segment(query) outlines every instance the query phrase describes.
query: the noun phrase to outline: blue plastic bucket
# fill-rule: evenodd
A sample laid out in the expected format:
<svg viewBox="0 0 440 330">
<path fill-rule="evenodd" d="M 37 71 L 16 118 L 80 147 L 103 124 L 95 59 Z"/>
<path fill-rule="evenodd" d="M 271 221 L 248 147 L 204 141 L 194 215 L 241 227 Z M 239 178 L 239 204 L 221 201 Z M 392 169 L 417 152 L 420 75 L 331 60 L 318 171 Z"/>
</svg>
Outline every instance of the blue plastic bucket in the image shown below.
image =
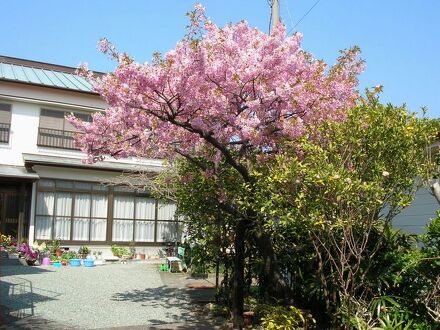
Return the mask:
<svg viewBox="0 0 440 330">
<path fill-rule="evenodd" d="M 83 265 L 86 267 L 94 267 L 94 259 L 84 259 L 83 261 Z"/>
<path fill-rule="evenodd" d="M 81 264 L 81 260 L 79 259 L 70 259 L 70 266 L 75 267 L 79 267 Z"/>
</svg>

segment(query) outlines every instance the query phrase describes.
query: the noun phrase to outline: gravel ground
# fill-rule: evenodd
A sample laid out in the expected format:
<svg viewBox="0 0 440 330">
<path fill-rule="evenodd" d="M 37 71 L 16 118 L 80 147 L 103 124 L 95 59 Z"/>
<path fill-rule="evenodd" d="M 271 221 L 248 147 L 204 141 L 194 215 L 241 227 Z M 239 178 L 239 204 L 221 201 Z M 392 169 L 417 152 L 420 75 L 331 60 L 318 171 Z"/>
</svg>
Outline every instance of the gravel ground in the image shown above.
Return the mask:
<svg viewBox="0 0 440 330">
<path fill-rule="evenodd" d="M 191 299 L 189 290 L 176 288 L 176 285 L 165 285 L 157 265 L 138 262 L 134 262 L 126 264 L 113 264 L 98 266 L 92 268 L 78 267 L 64 267 L 60 268 L 48 267 L 25 267 L 3 259 L 0 271 L 0 304 L 6 307 L 9 312 L 8 315 L 22 319 L 29 317 L 46 320 L 53 323 L 53 328 L 68 328 L 91 329 L 118 327 L 143 326 L 147 328 L 157 325 L 173 323 L 184 323 L 188 321 L 195 321 L 194 316 L 191 312 Z M 176 274 L 174 283 L 179 283 L 182 277 Z M 168 278 L 173 275 L 169 273 Z"/>
</svg>

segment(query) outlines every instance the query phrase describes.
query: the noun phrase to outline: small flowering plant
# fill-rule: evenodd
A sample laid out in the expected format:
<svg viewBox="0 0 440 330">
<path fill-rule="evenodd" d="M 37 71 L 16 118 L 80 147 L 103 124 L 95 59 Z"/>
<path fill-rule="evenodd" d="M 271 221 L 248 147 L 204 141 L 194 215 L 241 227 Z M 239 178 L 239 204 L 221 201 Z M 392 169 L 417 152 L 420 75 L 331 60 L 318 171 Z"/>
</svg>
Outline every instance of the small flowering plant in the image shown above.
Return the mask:
<svg viewBox="0 0 440 330">
<path fill-rule="evenodd" d="M 26 261 L 33 262 L 37 260 L 38 256 L 38 251 L 34 251 L 27 243 L 24 243 L 20 245 L 18 249 L 19 252 L 21 257 L 24 257 Z"/>
<path fill-rule="evenodd" d="M 12 236 L 11 235 L 7 235 L 3 234 L 0 233 L 0 245 L 5 248 L 10 246 L 12 244 L 13 240 Z"/>
</svg>

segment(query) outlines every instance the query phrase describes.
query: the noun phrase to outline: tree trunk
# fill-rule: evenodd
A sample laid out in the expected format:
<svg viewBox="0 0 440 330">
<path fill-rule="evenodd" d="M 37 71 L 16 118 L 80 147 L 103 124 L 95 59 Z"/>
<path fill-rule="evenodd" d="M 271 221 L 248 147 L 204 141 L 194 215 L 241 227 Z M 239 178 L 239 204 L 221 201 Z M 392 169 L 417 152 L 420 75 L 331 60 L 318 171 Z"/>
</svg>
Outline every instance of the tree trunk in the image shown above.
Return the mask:
<svg viewBox="0 0 440 330">
<path fill-rule="evenodd" d="M 260 293 L 266 301 L 270 301 L 274 299 L 282 299 L 287 302 L 291 302 L 293 295 L 291 288 L 286 282 L 279 266 L 272 241 L 269 235 L 263 232 L 255 233 L 255 241 L 258 249 L 263 260 L 263 268 L 259 278 L 260 280 L 260 289 L 263 289 Z"/>
<path fill-rule="evenodd" d="M 244 269 L 245 263 L 245 244 L 246 232 L 247 226 L 245 220 L 238 220 L 237 227 L 235 232 L 234 251 L 235 249 L 234 262 L 233 294 L 232 308 L 232 312 L 233 322 L 234 328 L 239 329 L 243 328 L 244 289 L 245 279 Z"/>
</svg>

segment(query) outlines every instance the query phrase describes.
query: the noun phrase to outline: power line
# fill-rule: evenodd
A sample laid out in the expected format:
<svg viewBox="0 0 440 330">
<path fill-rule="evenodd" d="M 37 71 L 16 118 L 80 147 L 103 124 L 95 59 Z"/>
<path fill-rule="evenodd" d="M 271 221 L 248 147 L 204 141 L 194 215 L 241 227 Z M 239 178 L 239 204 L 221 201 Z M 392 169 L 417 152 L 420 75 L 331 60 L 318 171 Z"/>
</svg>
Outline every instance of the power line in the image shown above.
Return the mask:
<svg viewBox="0 0 440 330">
<path fill-rule="evenodd" d="M 284 0 L 286 1 L 283 0 L 283 1 L 286 7 L 290 22 L 291 25 L 293 26 L 294 24 L 292 16 L 290 11 L 289 4 L 288 0 Z M 291 28 L 293 29 L 293 27 Z"/>
<path fill-rule="evenodd" d="M 311 7 L 299 20 L 288 32 L 289 35 L 295 28 L 297 26 L 303 21 L 314 8 L 321 0 L 317 0 Z"/>
</svg>

